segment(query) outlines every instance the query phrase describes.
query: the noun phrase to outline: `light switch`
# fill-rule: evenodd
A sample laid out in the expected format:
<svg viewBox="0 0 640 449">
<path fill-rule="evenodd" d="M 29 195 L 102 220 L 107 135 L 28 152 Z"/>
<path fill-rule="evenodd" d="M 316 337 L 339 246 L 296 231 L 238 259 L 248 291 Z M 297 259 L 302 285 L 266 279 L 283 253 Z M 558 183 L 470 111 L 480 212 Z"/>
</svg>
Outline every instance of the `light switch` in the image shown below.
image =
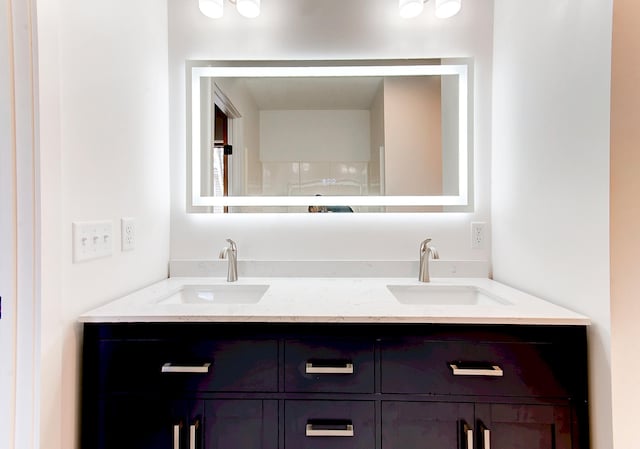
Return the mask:
<svg viewBox="0 0 640 449">
<path fill-rule="evenodd" d="M 93 221 L 89 222 L 72 222 L 73 242 L 73 262 L 75 263 L 110 256 L 112 253 L 112 232 L 113 226 L 111 221 Z"/>
</svg>

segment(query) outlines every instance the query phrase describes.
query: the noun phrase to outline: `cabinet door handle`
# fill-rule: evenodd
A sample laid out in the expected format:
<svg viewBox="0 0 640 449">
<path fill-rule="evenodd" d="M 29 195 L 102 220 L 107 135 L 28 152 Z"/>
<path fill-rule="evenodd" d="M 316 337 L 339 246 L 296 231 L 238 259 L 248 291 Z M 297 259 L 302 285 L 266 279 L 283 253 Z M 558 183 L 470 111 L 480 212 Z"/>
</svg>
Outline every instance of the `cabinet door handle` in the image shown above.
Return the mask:
<svg viewBox="0 0 640 449">
<path fill-rule="evenodd" d="M 320 360 L 310 360 L 306 362 L 305 369 L 306 374 L 354 374 L 354 365 L 352 361 L 346 360 L 328 360 L 324 361 Z"/>
<path fill-rule="evenodd" d="M 173 449 L 180 449 L 180 436 L 181 426 L 182 425 L 178 424 L 173 426 Z"/>
<path fill-rule="evenodd" d="M 199 427 L 199 420 L 196 420 L 193 424 L 189 426 L 189 449 L 196 449 L 197 431 Z"/>
<path fill-rule="evenodd" d="M 461 422 L 461 431 L 463 439 L 463 449 L 473 449 L 473 445 L 474 435 L 473 431 L 463 419 Z"/>
<path fill-rule="evenodd" d="M 490 429 L 486 427 L 482 421 L 478 421 L 478 427 L 480 428 L 481 434 L 481 449 L 491 449 L 491 433 Z"/>
<path fill-rule="evenodd" d="M 466 430 L 466 437 L 467 449 L 473 449 L 473 430 L 469 428 L 467 429 Z"/>
<path fill-rule="evenodd" d="M 482 431 L 482 439 L 483 445 L 482 449 L 491 449 L 491 433 L 490 429 L 484 428 Z"/>
<path fill-rule="evenodd" d="M 500 366 L 491 364 L 471 364 L 467 365 L 459 362 L 448 363 L 454 376 L 475 376 L 498 377 L 503 377 L 503 371 Z"/>
<path fill-rule="evenodd" d="M 337 420 L 333 421 L 329 420 L 318 421 L 314 422 L 309 421 L 306 425 L 305 434 L 308 437 L 354 437 L 354 427 L 351 421 Z"/>
<path fill-rule="evenodd" d="M 162 365 L 161 372 L 164 373 L 208 373 L 211 363 L 205 363 L 201 365 L 188 366 L 186 365 L 174 365 L 171 363 L 166 363 Z"/>
</svg>

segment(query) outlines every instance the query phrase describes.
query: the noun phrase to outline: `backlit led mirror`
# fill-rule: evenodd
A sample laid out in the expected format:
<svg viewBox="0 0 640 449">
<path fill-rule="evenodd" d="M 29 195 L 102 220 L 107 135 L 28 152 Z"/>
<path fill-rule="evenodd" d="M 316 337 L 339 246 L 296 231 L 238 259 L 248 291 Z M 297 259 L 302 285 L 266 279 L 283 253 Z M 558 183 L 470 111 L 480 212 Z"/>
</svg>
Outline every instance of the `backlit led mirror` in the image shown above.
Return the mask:
<svg viewBox="0 0 640 449">
<path fill-rule="evenodd" d="M 192 212 L 356 212 L 469 210 L 472 193 L 471 172 L 472 100 L 469 61 L 420 60 L 386 61 L 321 61 L 231 62 L 189 61 L 187 65 L 188 130 L 187 147 L 190 151 L 189 195 Z"/>
</svg>

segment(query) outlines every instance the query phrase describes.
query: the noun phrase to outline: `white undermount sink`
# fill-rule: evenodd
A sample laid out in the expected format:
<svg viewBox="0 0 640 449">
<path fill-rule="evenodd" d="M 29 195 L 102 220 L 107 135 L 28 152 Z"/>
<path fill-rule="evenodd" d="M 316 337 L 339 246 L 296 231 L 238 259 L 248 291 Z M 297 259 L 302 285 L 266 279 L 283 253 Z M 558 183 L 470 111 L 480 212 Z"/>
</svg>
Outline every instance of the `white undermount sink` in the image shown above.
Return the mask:
<svg viewBox="0 0 640 449">
<path fill-rule="evenodd" d="M 511 303 L 503 298 L 492 295 L 474 286 L 454 285 L 441 285 L 426 284 L 422 285 L 387 285 L 387 289 L 392 293 L 396 300 L 402 304 L 409 305 L 476 305 L 499 306 L 510 305 Z"/>
<path fill-rule="evenodd" d="M 166 298 L 159 301 L 159 304 L 254 304 L 259 302 L 268 289 L 269 285 L 224 284 L 223 284 L 217 285 L 185 285 L 177 292 Z"/>
</svg>

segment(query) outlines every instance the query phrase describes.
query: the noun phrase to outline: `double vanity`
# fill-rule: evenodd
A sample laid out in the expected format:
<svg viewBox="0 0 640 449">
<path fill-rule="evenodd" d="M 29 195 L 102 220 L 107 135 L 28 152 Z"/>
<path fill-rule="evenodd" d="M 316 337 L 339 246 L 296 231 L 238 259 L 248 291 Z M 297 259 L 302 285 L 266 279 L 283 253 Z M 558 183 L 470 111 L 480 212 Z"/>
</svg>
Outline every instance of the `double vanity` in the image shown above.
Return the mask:
<svg viewBox="0 0 640 449">
<path fill-rule="evenodd" d="M 441 449 L 585 449 L 589 447 L 587 388 L 586 317 L 483 277 L 433 277 L 429 283 L 419 282 L 417 277 L 241 277 L 234 283 L 222 277 L 174 276 L 84 314 L 82 447 L 86 449 L 188 449 L 205 448 L 320 449 L 327 448 L 408 449 L 430 447 Z"/>
</svg>

